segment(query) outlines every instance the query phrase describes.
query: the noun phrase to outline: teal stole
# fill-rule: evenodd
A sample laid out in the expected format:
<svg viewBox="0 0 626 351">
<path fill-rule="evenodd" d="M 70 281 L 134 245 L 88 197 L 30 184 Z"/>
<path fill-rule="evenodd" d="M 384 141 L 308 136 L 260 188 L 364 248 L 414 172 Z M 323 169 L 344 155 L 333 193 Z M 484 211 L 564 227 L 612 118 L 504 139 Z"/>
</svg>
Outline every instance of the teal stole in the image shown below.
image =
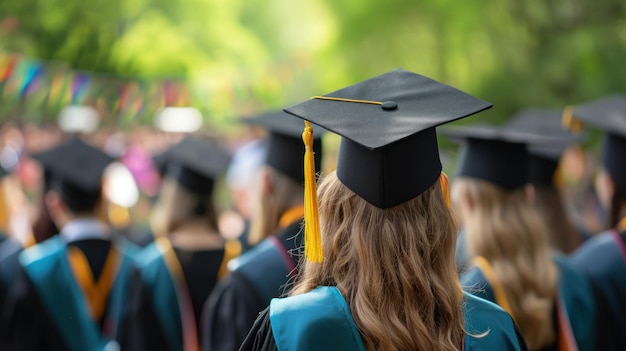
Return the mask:
<svg viewBox="0 0 626 351">
<path fill-rule="evenodd" d="M 123 245 L 119 245 L 116 249 L 120 254 L 115 279 L 108 298 L 108 306 L 105 318 L 104 330 L 100 329 L 98 322 L 93 319 L 85 296 L 81 288 L 76 281 L 68 261 L 67 243 L 58 235 L 23 251 L 20 255 L 19 260 L 43 304 L 70 351 L 98 350 L 104 350 L 115 345 L 124 311 L 124 307 L 128 298 L 128 283 L 131 277 L 133 264 Z"/>
<path fill-rule="evenodd" d="M 567 350 L 589 351 L 593 351 L 595 347 L 595 305 L 594 296 L 591 284 L 587 277 L 572 268 L 567 262 L 564 257 L 556 256 L 552 259 L 559 268 L 558 295 L 556 300 L 559 326 L 559 337 L 560 349 L 564 349 L 561 344 L 567 345 Z"/>
<path fill-rule="evenodd" d="M 319 287 L 309 292 L 303 294 L 281 299 L 272 299 L 270 306 L 270 322 L 277 347 L 279 351 L 348 350 L 365 350 L 362 339 L 346 302 L 336 287 Z M 496 305 L 480 298 L 464 293 L 463 306 L 466 334 L 464 341 L 464 350 L 468 351 L 489 350 L 522 350 L 512 320 L 509 315 Z"/>
<path fill-rule="evenodd" d="M 256 246 L 247 252 L 229 262 L 228 267 L 231 270 L 243 275 L 255 288 L 255 292 L 259 298 L 267 304 L 274 298 L 282 295 L 283 288 L 288 282 L 290 276 L 296 269 L 295 261 L 291 257 L 279 239 L 274 236 L 271 236 L 264 240 Z"/>
<path fill-rule="evenodd" d="M 181 272 L 172 269 L 165 260 L 166 251 L 171 251 L 171 246 L 164 246 L 164 241 L 155 241 L 146 247 L 139 256 L 140 267 L 143 285 L 148 287 L 152 296 L 153 308 L 161 325 L 170 350 L 184 350 L 184 339 L 195 337 L 195 340 L 190 341 L 194 347 L 199 343 L 196 334 L 196 323 L 190 296 Z M 183 331 L 194 334 L 186 337 Z"/>
<path fill-rule="evenodd" d="M 185 280 L 184 273 L 171 244 L 167 238 L 161 236 L 145 248 L 137 258 L 141 269 L 143 286 L 148 287 L 152 296 L 153 308 L 161 325 L 170 350 L 191 351 L 200 350 L 200 339 L 197 332 L 197 323 L 189 290 Z M 224 257 L 218 275 L 219 280 L 227 271 L 226 264 L 232 258 L 240 253 L 240 244 L 235 241 L 226 241 L 224 251 Z"/>
</svg>

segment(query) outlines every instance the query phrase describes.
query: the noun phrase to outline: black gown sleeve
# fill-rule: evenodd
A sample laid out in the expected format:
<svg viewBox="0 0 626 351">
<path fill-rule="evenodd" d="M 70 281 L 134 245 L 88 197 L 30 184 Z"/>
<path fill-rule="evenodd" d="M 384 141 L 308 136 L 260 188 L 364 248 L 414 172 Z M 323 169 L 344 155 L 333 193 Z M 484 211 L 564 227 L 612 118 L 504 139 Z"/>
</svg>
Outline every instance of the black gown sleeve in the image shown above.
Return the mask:
<svg viewBox="0 0 626 351">
<path fill-rule="evenodd" d="M 239 350 L 240 351 L 254 351 L 258 350 L 267 351 L 277 351 L 277 349 L 270 322 L 269 313 L 269 308 L 266 308 L 259 316 L 253 325 L 248 335 L 245 339 Z"/>
<path fill-rule="evenodd" d="M 267 305 L 257 294 L 251 283 L 242 275 L 235 271 L 219 282 L 207 300 L 206 312 L 203 324 L 203 333 L 202 348 L 206 351 L 230 351 L 237 350 L 245 338 L 259 314 Z"/>
</svg>

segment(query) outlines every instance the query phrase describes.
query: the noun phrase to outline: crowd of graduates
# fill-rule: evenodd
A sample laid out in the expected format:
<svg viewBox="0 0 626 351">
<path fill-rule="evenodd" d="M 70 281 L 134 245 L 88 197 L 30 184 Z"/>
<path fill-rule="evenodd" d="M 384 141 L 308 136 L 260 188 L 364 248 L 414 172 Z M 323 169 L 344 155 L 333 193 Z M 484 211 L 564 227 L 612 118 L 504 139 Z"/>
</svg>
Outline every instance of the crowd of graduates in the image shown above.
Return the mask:
<svg viewBox="0 0 626 351">
<path fill-rule="evenodd" d="M 183 125 L 191 109 L 173 109 L 170 131 L 145 128 L 130 133 L 96 128 L 93 109 L 72 106 L 72 121 L 59 126 L 32 126 L 5 122 L 0 133 L 0 350 L 569 350 L 626 350 L 626 95 L 610 95 L 569 107 L 524 109 L 500 126 L 482 123 L 479 114 L 493 104 L 414 72 L 396 70 L 280 110 L 263 112 L 240 121 L 251 133 L 244 141 L 232 142 L 210 132 L 187 130 Z M 574 218 L 571 199 L 558 180 L 568 174 L 562 157 L 570 150 L 579 150 L 591 127 L 603 133 L 593 188 L 588 187 L 600 208 L 586 207 Z M 461 145 L 455 174 L 444 174 L 438 142 L 442 136 Z M 323 167 L 325 135 L 341 136 L 335 164 Z M 229 196 L 232 210 L 224 211 L 218 198 Z M 476 122 L 450 126 L 445 124 L 467 118 Z M 598 213 L 605 213 L 606 223 L 592 222 Z M 146 220 L 137 224 L 137 213 Z"/>
</svg>

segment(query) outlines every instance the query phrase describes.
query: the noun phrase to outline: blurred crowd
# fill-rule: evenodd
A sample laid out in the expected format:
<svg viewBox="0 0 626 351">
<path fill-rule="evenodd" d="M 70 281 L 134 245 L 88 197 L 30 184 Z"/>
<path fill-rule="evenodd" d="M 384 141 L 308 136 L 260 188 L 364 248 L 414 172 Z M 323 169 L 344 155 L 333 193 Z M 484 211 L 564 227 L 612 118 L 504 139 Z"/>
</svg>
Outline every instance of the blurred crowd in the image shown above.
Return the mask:
<svg viewBox="0 0 626 351">
<path fill-rule="evenodd" d="M 438 127 L 489 108 L 491 104 L 414 73 L 399 69 L 326 96 L 319 96 L 284 110 L 265 111 L 240 121 L 238 130 L 224 137 L 197 123 L 199 112 L 191 108 L 166 108 L 153 125 L 126 130 L 97 126 L 97 111 L 85 106 L 68 107 L 56 125 L 5 120 L 0 129 L 0 350 L 224 350 L 347 349 L 390 350 L 399 349 L 476 350 L 620 350 L 624 343 L 624 280 L 614 280 L 626 269 L 626 225 L 623 218 L 622 187 L 626 100 L 621 94 L 570 109 L 525 109 L 500 126 L 476 123 L 460 127 Z M 588 133 L 580 133 L 584 123 L 605 131 L 601 154 L 588 147 Z M 461 144 L 440 152 L 436 135 Z M 422 84 L 434 92 L 420 96 Z"/>
</svg>

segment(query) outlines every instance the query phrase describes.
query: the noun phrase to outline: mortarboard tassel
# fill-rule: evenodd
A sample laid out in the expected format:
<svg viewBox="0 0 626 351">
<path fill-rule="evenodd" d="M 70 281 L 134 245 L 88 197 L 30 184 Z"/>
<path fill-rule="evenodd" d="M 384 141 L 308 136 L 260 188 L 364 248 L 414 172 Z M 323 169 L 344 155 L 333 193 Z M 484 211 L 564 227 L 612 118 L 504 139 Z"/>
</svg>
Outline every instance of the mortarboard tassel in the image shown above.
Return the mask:
<svg viewBox="0 0 626 351">
<path fill-rule="evenodd" d="M 579 120 L 575 118 L 573 114 L 574 108 L 573 106 L 567 106 L 563 111 L 562 117 L 561 121 L 563 129 L 570 131 L 574 134 L 578 134 L 583 128 L 583 123 Z"/>
<path fill-rule="evenodd" d="M 443 197 L 446 204 L 449 209 L 451 206 L 450 189 L 448 176 L 443 172 L 441 172 L 440 177 L 439 179 Z"/>
<path fill-rule="evenodd" d="M 304 207 L 305 251 L 305 255 L 308 260 L 314 262 L 323 262 L 323 257 L 320 228 L 318 213 L 318 209 L 316 189 L 316 176 L 313 145 L 314 141 L 313 134 L 313 129 L 308 121 L 304 120 L 305 126 L 302 137 L 305 146 L 304 167 L 304 184 L 305 188 L 304 199 Z"/>
</svg>

